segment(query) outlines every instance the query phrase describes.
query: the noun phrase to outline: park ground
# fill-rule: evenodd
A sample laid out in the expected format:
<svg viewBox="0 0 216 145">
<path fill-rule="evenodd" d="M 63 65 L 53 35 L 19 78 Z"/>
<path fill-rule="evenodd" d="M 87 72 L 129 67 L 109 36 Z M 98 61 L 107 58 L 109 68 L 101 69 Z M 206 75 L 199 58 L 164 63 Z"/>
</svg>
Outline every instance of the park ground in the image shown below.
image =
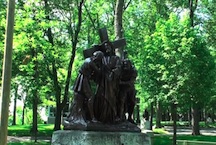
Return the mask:
<svg viewBox="0 0 216 145">
<path fill-rule="evenodd" d="M 53 125 L 44 124 L 40 124 L 39 127 L 38 135 L 37 139 L 37 143 L 35 143 L 35 137 L 31 136 L 30 131 L 30 126 L 28 125 L 23 125 L 10 126 L 8 129 L 8 145 L 50 145 L 51 138 L 53 131 Z M 201 128 L 200 133 L 202 134 L 199 136 L 192 136 L 191 133 L 191 128 L 189 127 L 180 126 L 177 130 L 177 140 L 185 140 L 202 141 L 206 141 L 215 142 L 215 145 L 216 145 L 216 129 L 214 128 Z M 155 129 L 154 132 L 154 145 L 167 145 L 171 144 L 173 131 L 171 126 L 165 126 L 161 129 Z"/>
</svg>

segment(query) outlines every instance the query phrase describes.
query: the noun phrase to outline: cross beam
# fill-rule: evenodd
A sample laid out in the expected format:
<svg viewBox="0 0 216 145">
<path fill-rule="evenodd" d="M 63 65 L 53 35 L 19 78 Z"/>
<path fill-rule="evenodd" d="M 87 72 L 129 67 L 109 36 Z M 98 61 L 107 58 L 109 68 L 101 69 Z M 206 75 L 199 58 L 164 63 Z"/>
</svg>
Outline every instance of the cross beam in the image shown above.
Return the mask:
<svg viewBox="0 0 216 145">
<path fill-rule="evenodd" d="M 96 45 L 92 47 L 92 48 L 84 50 L 83 53 L 85 58 L 92 56 L 95 51 L 102 51 L 103 53 L 104 49 L 103 51 L 103 46 L 101 45 Z M 101 43 L 105 42 L 106 41 L 108 42 L 109 41 L 108 32 L 107 34 L 107 30 L 106 28 L 103 28 L 99 29 L 99 34 Z M 116 40 L 112 42 L 111 43 L 113 47 L 113 49 L 119 48 L 124 46 L 126 45 L 126 41 L 123 37 L 122 39 Z"/>
</svg>

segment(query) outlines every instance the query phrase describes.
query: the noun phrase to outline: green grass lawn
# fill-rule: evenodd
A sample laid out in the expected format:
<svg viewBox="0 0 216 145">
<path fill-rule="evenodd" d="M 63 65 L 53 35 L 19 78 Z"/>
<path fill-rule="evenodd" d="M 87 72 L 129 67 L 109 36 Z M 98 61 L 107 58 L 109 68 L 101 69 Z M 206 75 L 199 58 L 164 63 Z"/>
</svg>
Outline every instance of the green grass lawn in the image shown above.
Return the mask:
<svg viewBox="0 0 216 145">
<path fill-rule="evenodd" d="M 154 145 L 171 145 L 172 143 L 172 137 L 171 135 L 167 135 L 167 132 L 163 129 L 158 129 L 154 130 L 155 135 L 153 141 Z M 16 126 L 12 126 L 8 127 L 8 135 L 11 136 L 31 136 L 30 129 L 31 131 L 31 126 L 29 125 L 14 125 Z M 177 138 L 177 140 L 184 140 L 197 141 L 201 141 L 216 142 L 216 137 L 214 136 L 207 136 L 199 135 L 201 136 L 183 135 L 178 135 Z M 38 136 L 49 137 L 51 137 L 53 132 L 54 125 L 52 124 L 39 124 L 38 127 Z M 33 141 L 27 141 L 29 142 L 9 143 L 7 144 L 10 145 L 50 145 L 50 143 L 48 142 L 44 142 L 38 141 L 38 143 L 34 143 Z"/>
<path fill-rule="evenodd" d="M 158 136 L 154 136 L 153 141 L 153 145 L 171 145 L 172 143 L 172 137 L 167 135 L 156 135 Z"/>
<path fill-rule="evenodd" d="M 168 134 L 168 130 L 167 132 L 164 128 L 157 128 L 153 129 L 153 131 L 154 134 L 159 134 L 163 135 L 164 133 L 164 135 Z"/>
<path fill-rule="evenodd" d="M 11 136 L 31 136 L 31 131 L 30 133 L 31 127 L 31 125 L 17 125 L 13 126 L 9 126 L 8 129 L 8 135 Z M 52 124 L 38 124 L 38 136 L 51 136 L 53 132 L 54 125 Z"/>
</svg>

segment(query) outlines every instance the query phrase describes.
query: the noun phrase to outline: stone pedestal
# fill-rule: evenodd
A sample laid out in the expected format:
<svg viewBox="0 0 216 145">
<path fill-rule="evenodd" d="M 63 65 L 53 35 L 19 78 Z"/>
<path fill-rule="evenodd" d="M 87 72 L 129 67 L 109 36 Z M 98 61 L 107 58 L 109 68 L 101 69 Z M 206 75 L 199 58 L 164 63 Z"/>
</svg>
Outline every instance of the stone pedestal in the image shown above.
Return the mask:
<svg viewBox="0 0 216 145">
<path fill-rule="evenodd" d="M 61 131 L 56 131 L 54 132 L 52 137 L 52 141 L 51 145 L 150 145 L 154 144 L 152 142 L 153 133 L 150 131 L 145 133 L 129 132 L 113 132 L 89 131 L 69 130 L 59 130 Z"/>
<path fill-rule="evenodd" d="M 150 121 L 143 119 L 142 121 L 141 119 L 141 123 L 140 126 L 141 130 L 150 130 Z"/>
<path fill-rule="evenodd" d="M 144 129 L 150 130 L 150 121 L 144 121 Z"/>
</svg>

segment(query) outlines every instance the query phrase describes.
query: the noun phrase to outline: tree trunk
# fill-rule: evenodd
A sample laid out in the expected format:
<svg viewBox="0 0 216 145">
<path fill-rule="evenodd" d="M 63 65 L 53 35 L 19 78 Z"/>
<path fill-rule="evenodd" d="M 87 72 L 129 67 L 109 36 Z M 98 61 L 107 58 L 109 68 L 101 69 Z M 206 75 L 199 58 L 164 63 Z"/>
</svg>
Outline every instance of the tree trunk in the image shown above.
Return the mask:
<svg viewBox="0 0 216 145">
<path fill-rule="evenodd" d="M 200 114 L 199 113 L 198 104 L 196 104 L 194 103 L 192 107 L 192 111 L 191 109 L 192 113 L 192 135 L 200 135 L 200 128 L 199 123 L 200 117 L 199 119 Z"/>
<path fill-rule="evenodd" d="M 167 110 L 166 115 L 167 117 L 167 121 L 171 121 L 172 118 L 170 114 L 170 110 Z"/>
<path fill-rule="evenodd" d="M 18 92 L 18 86 L 16 83 L 15 89 L 14 100 L 13 113 L 13 120 L 12 125 L 16 125 L 16 108 L 17 104 Z"/>
<path fill-rule="evenodd" d="M 204 116 L 204 111 L 202 110 L 201 109 L 199 115 L 200 113 L 200 121 L 205 121 Z"/>
<path fill-rule="evenodd" d="M 61 130 L 61 115 L 62 115 L 60 110 L 62 110 L 60 105 L 59 103 L 56 107 L 55 121 L 54 131 L 55 130 L 56 131 L 57 130 Z"/>
<path fill-rule="evenodd" d="M 152 102 L 151 102 L 150 115 L 151 113 L 150 120 L 150 130 L 152 130 L 153 123 L 153 119 L 154 109 L 154 105 L 153 107 L 154 103 Z"/>
<path fill-rule="evenodd" d="M 32 133 L 35 139 L 35 142 L 37 142 L 37 137 L 38 127 L 37 125 L 38 121 L 37 116 L 38 118 L 37 108 L 38 110 L 38 88 L 37 86 L 39 82 L 38 80 L 39 76 L 38 71 L 38 66 L 37 53 L 36 49 L 33 49 L 32 52 L 32 57 L 35 58 L 33 62 L 34 64 L 34 71 L 35 71 L 33 83 L 34 81 L 35 85 L 33 91 L 33 120 Z"/>
<path fill-rule="evenodd" d="M 159 101 L 157 101 L 156 108 L 156 128 L 161 128 L 161 108 L 162 110 L 161 106 L 161 102 Z"/>
<path fill-rule="evenodd" d="M 140 105 L 140 100 L 141 99 L 137 98 L 136 107 L 136 123 L 139 124 L 140 124 L 141 120 L 140 122 L 140 111 L 139 108 L 140 110 L 140 106 L 139 103 Z"/>
<path fill-rule="evenodd" d="M 49 73 L 50 77 L 53 81 L 53 85 L 55 92 L 56 106 L 55 121 L 54 130 L 61 130 L 61 116 L 62 108 L 60 104 L 61 104 L 61 88 L 59 84 L 57 70 L 55 61 L 54 59 L 51 63 L 52 69 L 51 71 L 48 66 L 47 69 Z M 49 43 L 54 47 L 54 39 L 52 34 L 52 30 L 51 27 L 49 27 L 46 32 L 48 39 Z M 49 20 L 50 20 L 49 13 L 49 9 L 48 0 L 44 0 L 45 6 L 46 19 Z"/>
<path fill-rule="evenodd" d="M 192 124 L 192 135 L 200 135 L 200 129 L 199 124 L 200 116 L 199 112 L 200 113 L 198 108 L 198 104 L 197 104 L 194 102 L 192 102 L 192 110 L 191 108 L 192 118 L 191 122 Z M 190 11 L 189 15 L 191 24 L 190 22 L 191 29 L 192 28 L 194 28 L 194 14 L 198 4 L 198 0 L 189 0 L 189 9 Z"/>
<path fill-rule="evenodd" d="M 190 13 L 189 14 L 191 25 L 191 27 L 194 27 L 194 13 L 196 9 L 198 4 L 198 0 L 193 1 L 195 0 L 189 0 L 189 7 Z"/>
<path fill-rule="evenodd" d="M 190 104 L 188 114 L 188 123 L 191 127 L 192 123 L 191 122 L 192 118 L 192 114 L 191 110 L 192 106 L 191 108 L 191 102 Z"/>
<path fill-rule="evenodd" d="M 215 110 L 214 112 L 215 108 L 213 106 L 211 116 L 212 122 L 214 125 L 215 121 Z"/>
<path fill-rule="evenodd" d="M 206 109 L 203 109 L 203 116 L 202 117 L 204 118 L 202 118 L 205 123 L 205 125 L 207 125 L 206 118 L 207 118 Z"/>
<path fill-rule="evenodd" d="M 177 123 L 176 125 L 177 121 L 177 104 L 173 103 L 171 105 L 171 111 L 173 122 L 173 145 L 176 145 L 177 136 L 176 132 L 177 134 Z"/>
<path fill-rule="evenodd" d="M 33 123 L 32 130 L 32 134 L 34 137 L 36 143 L 37 141 L 37 134 L 38 130 L 37 121 L 38 123 L 37 119 L 38 115 L 37 114 L 37 104 L 38 106 L 37 101 L 38 103 L 37 98 L 37 91 L 35 91 L 33 101 Z"/>
<path fill-rule="evenodd" d="M 0 145 L 6 145 L 7 143 L 8 123 L 9 109 L 10 95 L 11 77 L 12 59 L 13 38 L 14 22 L 15 1 L 16 0 L 10 0 L 8 1 L 7 16 L 6 31 L 4 55 L 2 79 L 2 88 L 0 100 Z"/>
<path fill-rule="evenodd" d="M 54 90 L 56 90 L 56 106 L 55 121 L 54 130 L 56 131 L 57 130 L 61 130 L 61 114 L 63 107 L 61 107 L 61 90 L 59 86 L 55 86 L 58 88 Z"/>
<path fill-rule="evenodd" d="M 115 33 L 116 39 L 119 39 L 123 37 L 123 26 L 122 22 L 123 12 L 124 4 L 124 0 L 117 0 L 115 10 L 115 19 L 114 23 Z M 121 58 L 123 58 L 124 57 L 123 48 L 117 48 L 116 51 L 116 55 L 120 57 Z"/>
<path fill-rule="evenodd" d="M 25 121 L 24 122 L 25 116 L 25 100 L 24 103 L 22 110 L 22 125 L 24 125 Z"/>
</svg>

